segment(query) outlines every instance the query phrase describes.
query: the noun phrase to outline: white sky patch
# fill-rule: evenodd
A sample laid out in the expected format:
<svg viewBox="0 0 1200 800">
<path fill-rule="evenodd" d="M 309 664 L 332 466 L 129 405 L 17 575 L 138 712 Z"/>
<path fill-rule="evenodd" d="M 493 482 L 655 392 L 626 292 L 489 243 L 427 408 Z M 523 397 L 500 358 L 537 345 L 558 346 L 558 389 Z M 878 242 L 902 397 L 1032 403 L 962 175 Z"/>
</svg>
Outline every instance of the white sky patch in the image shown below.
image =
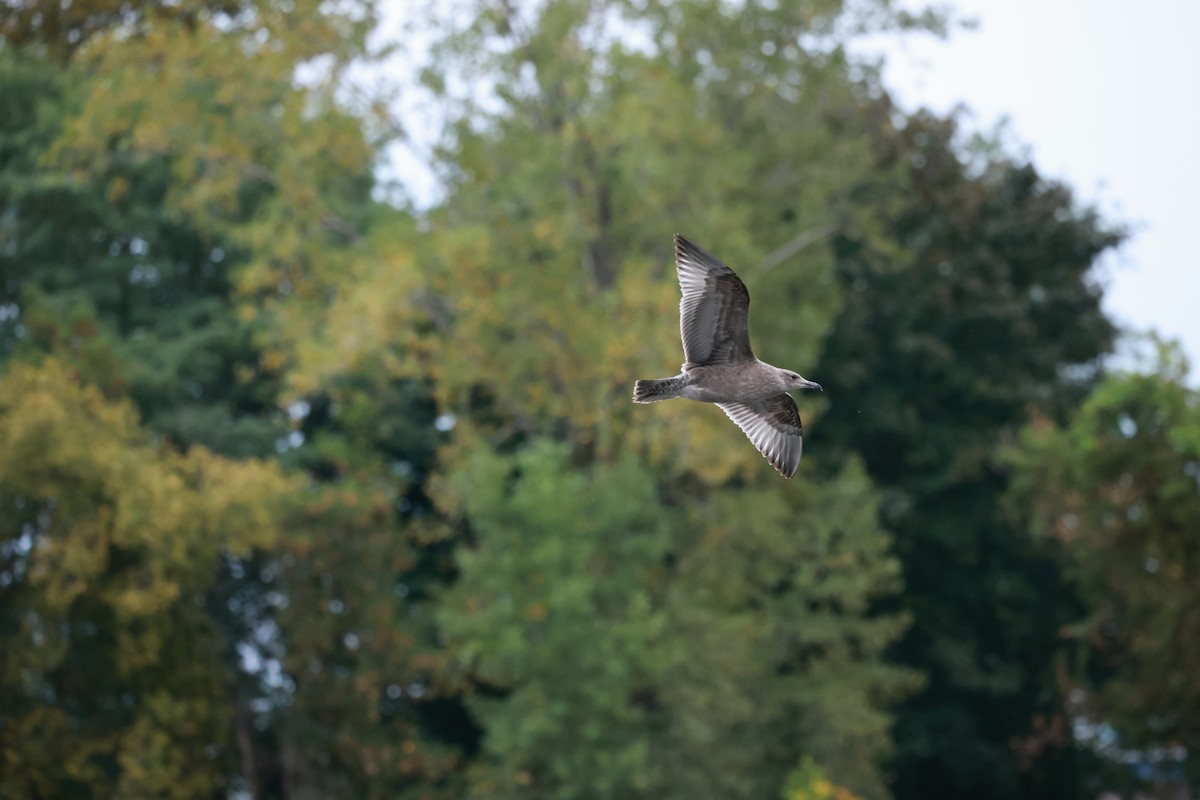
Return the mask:
<svg viewBox="0 0 1200 800">
<path fill-rule="evenodd" d="M 1195 195 L 1200 189 L 1200 155 L 1196 154 L 1200 125 L 1200 49 L 1193 40 L 1200 25 L 1200 4 L 1157 0 L 1136 4 L 1105 0 L 1005 0 L 957 0 L 954 5 L 962 15 L 979 20 L 976 31 L 955 31 L 946 42 L 925 36 L 876 38 L 870 46 L 887 57 L 883 81 L 906 110 L 924 106 L 944 114 L 960 103 L 971 109 L 976 129 L 988 130 L 1007 117 L 1012 134 L 1026 146 L 1039 172 L 1070 184 L 1081 201 L 1095 204 L 1107 219 L 1130 225 L 1132 236 L 1118 254 L 1100 269 L 1107 288 L 1104 309 L 1120 323 L 1138 329 L 1154 328 L 1167 337 L 1181 340 L 1193 365 L 1191 380 L 1195 382 L 1200 351 L 1200 252 Z"/>
</svg>

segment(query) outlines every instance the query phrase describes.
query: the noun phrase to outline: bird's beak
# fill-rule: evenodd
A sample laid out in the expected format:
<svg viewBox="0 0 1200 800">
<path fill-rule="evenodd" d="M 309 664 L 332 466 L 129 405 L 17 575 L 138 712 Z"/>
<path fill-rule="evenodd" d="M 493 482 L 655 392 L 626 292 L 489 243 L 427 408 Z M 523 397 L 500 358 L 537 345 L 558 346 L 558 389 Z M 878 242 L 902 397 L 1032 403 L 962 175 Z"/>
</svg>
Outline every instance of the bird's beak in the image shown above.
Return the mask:
<svg viewBox="0 0 1200 800">
<path fill-rule="evenodd" d="M 819 383 L 812 381 L 808 380 L 804 380 L 802 384 L 802 388 L 809 389 L 814 389 L 819 391 L 823 391 L 822 387 Z"/>
</svg>

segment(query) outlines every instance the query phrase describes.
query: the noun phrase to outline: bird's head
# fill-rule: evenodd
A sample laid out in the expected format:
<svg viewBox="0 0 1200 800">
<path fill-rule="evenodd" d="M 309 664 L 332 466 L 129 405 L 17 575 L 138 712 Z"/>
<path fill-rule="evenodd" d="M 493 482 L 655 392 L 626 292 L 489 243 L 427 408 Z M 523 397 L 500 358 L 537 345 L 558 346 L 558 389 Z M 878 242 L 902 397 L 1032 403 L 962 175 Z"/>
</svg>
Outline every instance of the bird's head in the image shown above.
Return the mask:
<svg viewBox="0 0 1200 800">
<path fill-rule="evenodd" d="M 786 370 L 781 370 L 781 374 L 788 391 L 803 389 L 813 389 L 823 391 L 821 384 L 805 379 L 797 373 Z"/>
</svg>

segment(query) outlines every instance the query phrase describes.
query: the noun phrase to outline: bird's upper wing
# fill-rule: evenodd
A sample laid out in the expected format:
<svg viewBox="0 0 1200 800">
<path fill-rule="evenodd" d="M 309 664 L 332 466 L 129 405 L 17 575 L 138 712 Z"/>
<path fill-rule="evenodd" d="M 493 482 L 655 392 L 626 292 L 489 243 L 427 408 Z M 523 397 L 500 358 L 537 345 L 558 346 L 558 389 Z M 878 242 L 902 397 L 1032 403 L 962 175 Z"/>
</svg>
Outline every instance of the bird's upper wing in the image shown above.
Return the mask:
<svg viewBox="0 0 1200 800">
<path fill-rule="evenodd" d="M 797 406 L 790 394 L 782 393 L 753 404 L 733 403 L 718 403 L 719 407 L 741 428 L 758 450 L 778 472 L 786 478 L 790 478 L 795 474 L 802 455 L 802 426 Z"/>
<path fill-rule="evenodd" d="M 740 278 L 728 267 L 713 256 L 676 233 L 674 238 L 677 272 L 682 292 L 680 307 L 680 327 L 685 359 L 689 366 L 739 363 L 754 360 L 748 333 L 749 293 Z"/>
</svg>

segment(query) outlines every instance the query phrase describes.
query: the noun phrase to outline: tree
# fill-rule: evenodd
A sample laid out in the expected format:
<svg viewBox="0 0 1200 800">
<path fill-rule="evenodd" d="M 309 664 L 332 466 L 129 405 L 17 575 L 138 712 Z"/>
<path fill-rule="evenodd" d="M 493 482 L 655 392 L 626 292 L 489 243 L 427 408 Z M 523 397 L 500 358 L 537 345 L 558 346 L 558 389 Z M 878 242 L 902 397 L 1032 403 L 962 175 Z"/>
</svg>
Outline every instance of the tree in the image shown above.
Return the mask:
<svg viewBox="0 0 1200 800">
<path fill-rule="evenodd" d="M 871 601 L 896 587 L 897 563 L 887 558 L 888 538 L 878 529 L 874 501 L 860 471 L 786 499 L 771 491 L 722 491 L 693 513 L 659 504 L 652 475 L 628 458 L 582 472 L 568 469 L 570 449 L 540 440 L 509 458 L 479 450 L 455 477 L 449 498 L 469 522 L 474 545 L 460 550 L 461 573 L 439 615 L 455 658 L 476 688 L 469 705 L 484 732 L 483 756 L 470 773 L 475 794 L 488 797 L 752 798 L 778 795 L 804 753 L 818 759 L 838 781 L 871 798 L 886 793 L 873 762 L 887 748 L 888 717 L 878 706 L 912 687 L 913 676 L 879 663 L 878 656 L 903 626 L 902 619 L 866 616 Z"/>
<path fill-rule="evenodd" d="M 654 372 L 679 359 L 675 323 L 677 302 L 667 230 L 690 231 L 699 242 L 721 242 L 721 255 L 743 273 L 756 300 L 752 324 L 760 351 L 786 346 L 793 359 L 815 358 L 819 340 L 840 303 L 828 252 L 815 247 L 781 269 L 778 264 L 833 223 L 860 218 L 844 188 L 866 178 L 873 166 L 869 140 L 844 120 L 863 89 L 854 83 L 837 31 L 843 4 L 786 3 L 774 11 L 756 5 L 736 16 L 712 3 L 670 13 L 613 6 L 655 42 L 650 54 L 632 48 L 611 33 L 600 5 L 557 1 L 535 11 L 470 8 L 471 27 L 440 42 L 426 80 L 452 110 L 441 154 L 449 197 L 429 215 L 430 238 L 416 245 L 407 281 L 390 262 L 362 278 L 375 302 L 391 309 L 388 338 L 345 337 L 334 344 L 337 356 L 320 359 L 334 369 L 380 349 L 421 354 L 395 367 L 420 375 L 432 370 L 439 405 L 479 424 L 491 415 L 489 430 L 502 436 L 568 435 L 606 459 L 620 447 L 642 447 L 665 470 L 684 459 L 712 485 L 758 458 L 720 445 L 714 432 L 727 423 L 664 406 L 656 415 L 661 424 L 687 430 L 685 452 L 653 453 L 663 429 L 627 404 L 627 376 Z M 467 79 L 495 86 L 495 106 L 464 100 L 462 113 L 451 88 Z M 830 37 L 826 46 L 803 49 L 794 43 L 811 32 Z M 412 347 L 413 320 L 429 328 L 419 347 Z M 880 5 L 874 25 L 901 24 Z M 503 347 L 504 368 L 494 366 L 498 347 Z"/>
<path fill-rule="evenodd" d="M 891 538 L 879 525 L 878 497 L 858 464 L 849 463 L 831 481 L 810 480 L 787 492 L 731 486 L 700 500 L 692 498 L 686 524 L 671 551 L 679 570 L 669 588 L 668 605 L 681 656 L 663 689 L 664 703 L 673 714 L 664 749 L 673 768 L 669 783 L 677 797 L 776 797 L 805 756 L 814 760 L 831 780 L 865 798 L 888 796 L 879 761 L 890 752 L 891 705 L 920 685 L 919 674 L 883 662 L 884 651 L 908 625 L 903 615 L 874 613 L 875 606 L 900 589 L 899 564 L 891 554 Z"/>
<path fill-rule="evenodd" d="M 462 706 L 462 687 L 434 619 L 443 587 L 454 579 L 453 534 L 433 513 L 424 482 L 435 470 L 435 450 L 448 436 L 435 427 L 436 414 L 426 385 L 392 378 L 369 362 L 318 388 L 300 426 L 307 444 L 288 453 L 289 461 L 320 483 L 294 508 L 292 536 L 274 551 L 272 565 L 277 581 L 276 607 L 266 613 L 280 628 L 274 651 L 290 688 L 265 717 L 277 738 L 259 748 L 259 786 L 287 798 L 338 796 L 369 798 L 457 798 L 463 796 L 464 763 L 479 747 L 480 731 Z"/>
<path fill-rule="evenodd" d="M 204 609 L 204 595 L 222 551 L 239 554 L 271 543 L 278 533 L 283 499 L 296 488 L 269 463 L 227 460 L 198 446 L 181 455 L 157 444 L 138 424 L 136 412 L 127 402 L 107 400 L 62 362 L 51 359 L 39 365 L 11 364 L 0 382 L 0 563 L 0 689 L 5 723 L 0 729 L 0 791 L 11 796 L 103 795 L 118 796 L 217 797 L 229 789 L 233 763 L 226 697 L 231 678 L 220 656 L 221 642 Z"/>
<path fill-rule="evenodd" d="M 261 334 L 267 347 L 263 367 L 273 373 L 283 367 L 291 356 L 284 343 L 302 340 L 314 308 L 330 293 L 330 281 L 354 262 L 354 250 L 371 215 L 372 161 L 389 128 L 379 118 L 369 96 L 344 99 L 338 92 L 350 63 L 370 57 L 365 40 L 375 21 L 373 4 L 365 1 L 330 9 L 316 0 L 261 1 L 227 5 L 189 4 L 184 14 L 133 5 L 127 15 L 104 17 L 108 24 L 72 56 L 71 65 L 103 79 L 81 82 L 76 111 L 66 121 L 46 161 L 69 179 L 100 181 L 109 203 L 121 203 L 131 190 L 128 171 L 149 169 L 158 176 L 158 206 L 178 224 L 183 223 L 222 253 L 239 255 L 234 284 L 241 301 L 238 311 L 246 320 L 260 314 L 279 319 Z M 285 330 L 296 335 L 269 337 L 267 333 Z"/>
<path fill-rule="evenodd" d="M 998 455 L 1033 412 L 1059 418 L 1081 400 L 1097 373 L 1097 359 L 1110 349 L 1114 329 L 1100 308 L 1100 289 L 1090 276 L 1095 261 L 1122 238 L 1090 210 L 1078 208 L 1067 187 L 1044 180 L 1032 165 L 1011 158 L 994 146 L 963 152 L 955 122 L 921 114 L 900 120 L 885 97 L 869 110 L 881 177 L 900 169 L 903 181 L 877 177 L 856 187 L 858 198 L 881 210 L 876 236 L 835 236 L 838 281 L 847 299 L 825 342 L 816 375 L 833 401 L 812 434 L 811 451 L 856 453 L 884 494 L 883 519 L 894 535 L 907 586 L 898 606 L 910 614 L 914 625 L 893 653 L 898 662 L 927 674 L 926 688 L 898 709 L 895 793 L 900 797 L 1068 797 L 1079 784 L 1053 671 L 1062 644 L 1057 631 L 1079 612 L 1079 600 L 1062 580 L 1053 549 L 1026 536 L 1001 510 L 1010 474 Z"/>
<path fill-rule="evenodd" d="M 1065 629 L 1077 648 L 1069 684 L 1080 690 L 1074 713 L 1088 724 L 1113 726 L 1119 736 L 1115 744 L 1096 743 L 1101 756 L 1131 764 L 1140 760 L 1154 782 L 1175 782 L 1172 768 L 1182 761 L 1193 784 L 1200 776 L 1191 758 L 1184 762 L 1179 752 L 1193 752 L 1200 743 L 1200 694 L 1193 679 L 1200 665 L 1196 611 L 1198 599 L 1193 575 L 1200 566 L 1194 535 L 1200 524 L 1197 478 L 1200 468 L 1200 396 L 1184 383 L 1188 365 L 1178 349 L 1159 344 L 1156 361 L 1146 373 L 1114 373 L 1099 384 L 1071 420 L 1061 426 L 1042 418 L 1027 428 L 1011 455 L 1017 473 L 1012 488 L 1015 515 L 1032 521 L 1035 531 L 1063 547 L 1068 573 L 1087 599 L 1086 612 Z"/>
<path fill-rule="evenodd" d="M 426 772 L 386 753 L 403 751 L 405 737 L 432 732 L 435 779 L 455 763 L 454 745 L 438 744 L 443 719 L 433 698 L 398 711 L 388 691 L 437 674 L 434 634 L 408 610 L 426 602 L 428 580 L 445 580 L 445 556 L 404 522 L 429 510 L 421 489 L 437 439 L 427 387 L 413 382 L 371 380 L 361 374 L 322 386 L 283 413 L 276 397 L 291 354 L 315 338 L 310 313 L 364 254 L 374 206 L 370 199 L 372 146 L 361 117 L 333 100 L 342 65 L 361 54 L 371 7 L 324 11 L 263 3 L 189 8 L 186 15 L 140 8 L 106 18 L 64 68 L 43 59 L 35 47 L 5 52 L 4 97 L 14 112 L 3 121 L 0 185 L 4 209 L 5 347 L 19 359 L 54 353 L 71 359 L 86 380 L 134 400 L 144 423 L 183 449 L 199 442 L 234 456 L 269 455 L 310 472 L 316 484 L 290 496 L 285 535 L 267 547 L 217 557 L 203 615 L 183 619 L 214 638 L 229 696 L 219 719 L 231 725 L 221 767 L 245 792 L 297 796 L 317 785 L 386 794 L 421 781 Z M 306 86 L 293 82 L 298 65 L 332 54 L 330 73 L 310 72 Z M 361 660 L 344 657 L 355 638 L 363 643 Z M 469 725 L 444 737 L 478 738 Z M 412 227 L 403 215 L 391 213 L 387 222 Z M 347 613 L 329 614 L 335 599 Z M 394 587 L 413 585 L 411 598 Z"/>
<path fill-rule="evenodd" d="M 100 166 L 93 172 L 66 173 L 54 164 L 52 149 L 90 86 L 82 74 L 47 61 L 32 48 L 5 51 L 0 61 L 1 94 L 10 105 L 0 125 L 0 203 L 5 210 L 0 230 L 6 245 L 0 253 L 0 304 L 6 310 L 0 328 L 0 362 L 8 366 L 52 356 L 69 362 L 81 381 L 101 389 L 110 398 L 127 397 L 136 404 L 139 421 L 183 451 L 195 444 L 230 457 L 271 456 L 287 429 L 274 405 L 277 375 L 259 368 L 261 349 L 254 341 L 255 326 L 238 315 L 231 301 L 234 269 L 245 259 L 225 235 L 201 231 L 163 204 L 171 181 L 169 164 L 164 158 Z M 207 584 L 192 593 L 209 612 L 176 618 L 177 633 L 196 638 L 221 657 L 220 692 L 249 701 L 259 692 L 244 679 L 238 645 L 252 640 L 253 623 L 233 609 L 254 607 L 235 591 L 214 597 Z M 211 549 L 197 555 L 211 576 L 236 569 L 244 576 L 243 559 L 255 559 L 249 546 L 222 555 L 220 539 L 212 540 Z M 225 782 L 230 750 L 224 748 L 210 772 Z M 116 620 L 87 620 L 103 636 L 116 636 Z M 240 716 L 223 707 L 212 714 L 213 722 L 241 722 Z M 224 743 L 231 731 L 213 734 Z"/>
<path fill-rule="evenodd" d="M 0 61 L 0 77 L 9 106 L 0 125 L 0 201 L 8 211 L 1 226 L 7 246 L 0 255 L 0 301 L 7 310 L 0 328 L 0 355 L 21 352 L 69 352 L 88 378 L 114 393 L 129 393 L 149 425 L 181 444 L 202 443 L 218 452 L 239 456 L 273 454 L 276 440 L 288 432 L 273 409 L 278 377 L 259 367 L 260 349 L 254 341 L 255 327 L 236 314 L 232 304 L 233 274 L 245 258 L 227 236 L 203 232 L 163 206 L 171 181 L 169 164 L 160 159 L 137 165 L 117 165 L 83 177 L 71 177 L 47 162 L 67 120 L 78 111 L 79 85 L 71 74 L 32 54 L 7 52 Z"/>
<path fill-rule="evenodd" d="M 485 733 L 484 758 L 471 775 L 475 795 L 484 797 L 577 798 L 600 796 L 663 797 L 666 788 L 651 742 L 662 716 L 657 697 L 666 676 L 672 639 L 662 601 L 662 562 L 669 540 L 669 514 L 656 503 L 650 477 L 630 462 L 585 474 L 567 469 L 569 454 L 562 446 L 542 442 L 510 459 L 481 452 L 453 482 L 479 546 L 462 550 L 458 559 L 462 573 L 438 614 L 462 667 L 480 688 L 469 704 Z"/>
<path fill-rule="evenodd" d="M 174 20 L 193 25 L 198 18 L 213 14 L 234 15 L 252 5 L 234 0 L 193 1 L 166 5 L 150 2 L 130 2 L 126 0 L 84 0 L 59 5 L 41 3 L 34 0 L 13 0 L 0 9 L 0 35 L 6 41 L 19 47 L 34 44 L 43 48 L 58 61 L 65 61 L 93 37 L 115 28 L 136 29 L 155 20 Z"/>
</svg>

